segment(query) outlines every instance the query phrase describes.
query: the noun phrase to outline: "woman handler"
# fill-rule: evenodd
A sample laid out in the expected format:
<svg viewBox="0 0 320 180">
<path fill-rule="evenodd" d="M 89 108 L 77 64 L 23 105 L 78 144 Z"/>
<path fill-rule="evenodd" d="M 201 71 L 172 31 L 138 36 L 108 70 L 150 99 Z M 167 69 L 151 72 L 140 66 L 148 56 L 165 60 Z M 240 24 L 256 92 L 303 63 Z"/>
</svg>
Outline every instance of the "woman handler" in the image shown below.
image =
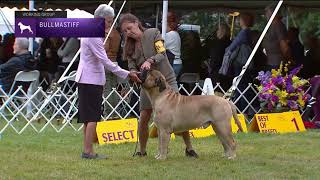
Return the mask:
<svg viewBox="0 0 320 180">
<path fill-rule="evenodd" d="M 135 71 L 139 70 L 140 71 L 152 69 L 159 70 L 165 77 L 167 82 L 174 90 L 178 92 L 178 88 L 175 74 L 166 56 L 165 52 L 164 43 L 160 33 L 158 29 L 154 28 L 145 29 L 137 17 L 129 13 L 121 16 L 120 21 L 120 25 L 122 33 L 124 33 L 125 37 L 124 55 L 124 59 L 128 61 L 128 65 L 130 70 Z M 140 151 L 135 154 L 141 156 L 146 156 L 146 146 L 148 138 L 148 123 L 150 119 L 152 112 L 152 106 L 150 101 L 145 92 L 141 88 L 140 95 L 140 112 L 139 133 Z M 190 141 L 189 132 L 187 131 L 182 133 L 183 138 L 186 145 L 186 156 L 193 157 L 199 157 L 193 149 Z"/>
</svg>

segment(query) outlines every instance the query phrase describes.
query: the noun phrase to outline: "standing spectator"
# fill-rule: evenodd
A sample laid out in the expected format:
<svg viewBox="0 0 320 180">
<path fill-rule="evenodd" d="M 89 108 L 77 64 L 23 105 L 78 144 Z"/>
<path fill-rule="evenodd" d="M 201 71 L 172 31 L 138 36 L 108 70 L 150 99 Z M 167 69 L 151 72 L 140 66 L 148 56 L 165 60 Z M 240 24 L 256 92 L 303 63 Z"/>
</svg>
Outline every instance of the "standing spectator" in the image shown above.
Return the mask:
<svg viewBox="0 0 320 180">
<path fill-rule="evenodd" d="M 194 31 L 186 30 L 188 31 L 183 31 L 181 35 L 181 59 L 183 59 L 182 64 L 182 72 L 185 73 L 197 73 L 201 72 L 202 54 L 200 53 L 201 51 L 201 42 L 200 37 L 198 32 Z"/>
<path fill-rule="evenodd" d="M 79 49 L 80 47 L 80 43 L 78 39 L 76 38 L 63 38 L 63 43 L 58 50 L 57 53 L 60 58 L 62 58 L 62 63 L 60 64 L 66 68 L 72 60 L 75 55 Z M 73 64 L 70 69 L 69 72 L 76 70 L 78 66 L 79 56 L 78 56 Z"/>
<path fill-rule="evenodd" d="M 0 64 L 2 64 L 3 63 L 5 58 L 4 53 L 4 46 L 2 42 L 2 35 L 0 35 Z"/>
<path fill-rule="evenodd" d="M 15 41 L 15 37 L 14 34 L 5 34 L 3 39 L 4 51 L 4 59 L 3 63 L 7 62 L 10 58 L 14 56 L 13 49 L 13 45 Z"/>
<path fill-rule="evenodd" d="M 117 60 L 117 56 L 120 46 L 121 38 L 119 32 L 114 28 L 113 28 L 104 46 L 105 49 L 109 59 L 115 64 L 118 65 Z M 104 97 L 106 97 L 111 93 L 113 88 L 117 88 L 117 76 L 111 72 L 110 71 L 106 71 L 106 83 L 104 86 Z M 114 17 L 114 10 L 109 5 L 108 7 L 110 8 L 106 8 L 105 27 L 105 33 L 107 37 L 107 35 L 112 25 Z M 109 97 L 107 100 L 111 105 L 114 109 L 116 106 L 119 101 L 118 95 L 114 92 Z M 112 110 L 110 106 L 106 103 L 104 103 L 104 116 L 106 117 L 110 114 Z M 118 115 L 115 112 L 109 116 L 109 119 L 119 119 Z"/>
<path fill-rule="evenodd" d="M 265 49 L 267 57 L 267 64 L 265 68 L 265 70 L 278 69 L 281 62 L 284 61 L 284 62 L 291 61 L 292 59 L 289 44 L 288 46 L 287 30 L 281 19 L 280 15 L 276 15 L 264 38 L 263 44 L 262 44 Z M 276 6 L 275 4 L 271 4 L 265 8 L 265 15 L 269 20 Z"/>
<path fill-rule="evenodd" d="M 45 38 L 41 44 L 40 51 L 40 57 L 39 68 L 41 72 L 41 77 L 45 78 L 49 84 L 55 79 L 58 77 L 58 65 L 61 64 L 61 57 L 60 59 L 57 53 L 58 50 L 61 46 L 63 42 L 64 41 L 60 38 Z"/>
<path fill-rule="evenodd" d="M 290 29 L 289 27 L 288 34 L 289 46 L 292 53 L 293 63 L 297 66 L 302 64 L 304 60 L 304 46 L 300 43 L 299 38 L 299 29 L 297 28 L 291 27 Z"/>
<path fill-rule="evenodd" d="M 251 41 L 252 43 L 251 36 L 251 32 L 250 27 L 252 27 L 254 22 L 254 17 L 252 14 L 246 13 L 241 13 L 240 16 L 240 24 L 241 30 L 237 35 L 230 45 L 226 48 L 226 54 L 230 54 L 234 52 L 237 48 L 239 48 L 243 45 L 248 46 L 246 47 L 251 47 Z M 246 62 L 250 54 L 245 54 L 248 56 L 244 57 L 239 57 L 240 53 L 239 52 L 243 49 L 239 49 L 237 54 L 237 57 L 233 63 L 232 61 L 233 67 L 234 75 L 239 75 L 241 71 L 243 66 Z"/>
<path fill-rule="evenodd" d="M 320 44 L 319 39 L 315 36 L 311 34 L 309 34 L 306 39 L 306 45 L 308 48 L 309 49 L 306 54 L 305 60 L 303 63 L 303 68 L 301 73 L 302 77 L 306 78 L 306 79 L 314 77 L 315 75 L 319 75 L 320 73 L 320 53 L 319 48 L 320 50 Z"/>
<path fill-rule="evenodd" d="M 16 75 L 19 71 L 27 71 L 36 69 L 33 57 L 29 51 L 28 50 L 29 44 L 29 40 L 26 38 L 16 38 L 16 39 L 13 46 L 13 52 L 15 56 L 11 58 L 5 63 L 0 65 L 0 85 L 2 85 L 3 90 L 8 93 L 11 87 L 13 82 Z"/>
<path fill-rule="evenodd" d="M 165 36 L 165 45 L 166 49 L 170 51 L 174 56 L 173 61 L 173 67 L 176 77 L 178 77 L 182 69 L 182 61 L 180 57 L 181 53 L 181 41 L 178 31 L 177 33 L 178 24 L 178 20 L 176 15 L 172 12 L 168 12 L 167 23 L 167 32 Z"/>
<path fill-rule="evenodd" d="M 106 69 L 117 75 L 119 77 L 123 79 L 128 77 L 132 80 L 137 82 L 141 82 L 137 76 L 136 72 L 130 72 L 121 68 L 113 63 L 108 57 L 104 48 L 103 43 L 103 38 L 81 38 L 81 42 L 80 47 L 81 49 L 80 60 L 76 76 L 76 81 L 78 85 L 79 116 L 78 123 L 84 123 L 83 132 L 84 136 L 83 147 L 84 148 L 81 157 L 85 159 L 106 159 L 106 156 L 96 154 L 93 149 L 93 142 L 96 138 L 96 128 L 97 124 L 101 119 L 102 112 L 101 108 L 103 91 L 103 87 L 105 83 L 106 79 L 105 74 L 105 69 Z M 111 7 L 105 4 L 101 4 L 94 12 L 94 18 L 104 18 L 108 15 L 108 9 Z"/>
<path fill-rule="evenodd" d="M 225 24 L 221 24 L 216 32 L 216 37 L 212 40 L 207 43 L 205 47 L 207 56 L 208 56 L 210 60 L 209 63 L 209 76 L 212 80 L 214 84 L 215 83 L 220 82 L 221 85 L 225 92 L 229 87 L 230 87 L 232 82 L 232 78 L 229 77 L 224 75 L 219 74 L 218 72 L 222 64 L 224 53 L 225 55 L 225 50 L 230 44 L 231 43 L 230 38 L 230 28 Z"/>
<path fill-rule="evenodd" d="M 225 61 L 231 61 L 233 73 L 236 77 L 237 76 L 239 75 L 241 71 L 243 66 L 244 66 L 248 59 L 252 50 L 251 48 L 252 46 L 251 32 L 250 27 L 252 27 L 254 22 L 254 17 L 252 14 L 244 12 L 240 14 L 240 24 L 241 30 L 237 35 L 231 44 L 226 49 L 226 53 L 225 57 L 231 57 L 231 54 L 237 51 L 237 53 L 234 59 L 229 58 L 225 59 L 224 58 L 223 64 L 221 69 L 226 69 L 224 68 L 228 63 Z M 252 75 L 252 67 L 251 69 L 249 65 L 247 70 L 243 76 L 238 86 L 239 89 L 242 93 L 248 85 L 248 83 L 252 82 L 253 78 L 251 75 Z M 244 100 L 244 97 L 248 98 L 246 99 L 250 99 L 255 95 L 251 93 L 246 93 L 242 95 L 245 96 L 240 98 L 240 99 L 236 104 L 240 111 L 243 112 L 245 108 L 248 103 Z M 234 101 L 240 96 L 240 94 L 237 90 L 235 93 L 236 93 Z M 232 72 L 232 71 L 228 70 L 229 71 L 223 71 L 228 73 Z M 229 69 L 231 68 L 230 66 Z"/>
</svg>

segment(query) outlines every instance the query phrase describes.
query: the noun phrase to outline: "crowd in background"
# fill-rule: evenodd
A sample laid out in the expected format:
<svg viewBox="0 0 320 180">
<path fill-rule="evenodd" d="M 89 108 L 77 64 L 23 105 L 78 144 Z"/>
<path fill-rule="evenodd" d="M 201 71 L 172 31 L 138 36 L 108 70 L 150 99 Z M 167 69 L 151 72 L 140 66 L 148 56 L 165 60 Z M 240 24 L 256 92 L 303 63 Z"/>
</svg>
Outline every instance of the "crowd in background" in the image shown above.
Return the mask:
<svg viewBox="0 0 320 180">
<path fill-rule="evenodd" d="M 182 73 L 198 73 L 202 79 L 210 77 L 214 84 L 220 82 L 221 87 L 226 91 L 231 85 L 232 79 L 239 74 L 257 41 L 260 36 L 261 32 L 250 29 L 254 24 L 255 17 L 251 13 L 243 12 L 240 13 L 240 24 L 241 30 L 232 41 L 230 38 L 230 27 L 226 24 L 220 24 L 215 33 L 201 42 L 199 33 L 195 31 L 186 31 L 178 30 L 179 23 L 179 19 L 174 12 L 168 12 L 168 21 L 167 32 L 165 38 L 166 53 L 174 70 L 178 81 Z M 262 43 L 255 54 L 252 62 L 238 87 L 242 91 L 248 84 L 253 82 L 259 71 L 264 70 L 264 71 L 279 67 L 280 63 L 290 61 L 292 67 L 303 65 L 302 72 L 299 74 L 304 78 L 309 79 L 320 73 L 320 62 L 319 39 L 311 33 L 307 35 L 302 44 L 299 35 L 299 28 L 293 27 L 287 29 L 281 20 L 281 16 L 277 15 L 275 18 Z M 41 80 L 45 79 L 49 84 L 57 80 L 62 74 L 80 47 L 80 41 L 76 38 L 45 38 L 34 42 L 34 56 L 31 58 L 35 64 L 34 69 L 41 71 Z M 128 63 L 122 56 L 124 41 L 123 35 L 120 32 L 119 27 L 112 30 L 105 47 L 108 57 L 115 63 L 125 69 L 128 69 Z M 15 39 L 14 34 L 7 34 L 0 38 L 0 83 L 13 81 L 14 76 L 10 75 L 10 81 L 6 80 L 7 78 L 1 68 L 7 67 L 8 63 L 19 55 L 14 53 L 14 47 Z M 117 84 L 117 78 L 111 74 L 106 73 L 107 81 L 105 88 L 105 94 L 111 91 Z M 275 6 L 268 6 L 265 10 L 265 15 L 269 20 Z M 79 56 L 69 71 L 76 71 L 79 61 Z M 246 96 L 250 97 L 254 94 L 247 94 Z M 111 102 L 117 102 L 116 97 Z M 49 87 L 44 85 L 44 89 Z M 16 75 L 17 70 L 13 71 Z"/>
</svg>

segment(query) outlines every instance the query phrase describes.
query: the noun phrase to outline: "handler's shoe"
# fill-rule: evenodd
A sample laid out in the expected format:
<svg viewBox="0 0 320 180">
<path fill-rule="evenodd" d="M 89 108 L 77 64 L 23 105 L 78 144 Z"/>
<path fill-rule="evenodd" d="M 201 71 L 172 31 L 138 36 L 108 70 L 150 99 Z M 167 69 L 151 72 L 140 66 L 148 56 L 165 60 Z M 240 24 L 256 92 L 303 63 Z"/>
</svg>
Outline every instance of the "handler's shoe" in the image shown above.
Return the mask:
<svg viewBox="0 0 320 180">
<path fill-rule="evenodd" d="M 141 152 L 137 152 L 133 155 L 136 156 L 142 157 L 147 156 L 147 153 L 146 152 L 142 153 Z"/>
<path fill-rule="evenodd" d="M 191 157 L 198 158 L 198 157 L 197 153 L 193 150 L 189 150 L 189 152 L 186 148 L 185 153 L 187 157 Z"/>
<path fill-rule="evenodd" d="M 107 156 L 103 155 L 95 154 L 94 155 L 86 153 L 82 153 L 81 158 L 86 159 L 100 159 L 98 160 L 103 159 L 107 159 Z"/>
</svg>

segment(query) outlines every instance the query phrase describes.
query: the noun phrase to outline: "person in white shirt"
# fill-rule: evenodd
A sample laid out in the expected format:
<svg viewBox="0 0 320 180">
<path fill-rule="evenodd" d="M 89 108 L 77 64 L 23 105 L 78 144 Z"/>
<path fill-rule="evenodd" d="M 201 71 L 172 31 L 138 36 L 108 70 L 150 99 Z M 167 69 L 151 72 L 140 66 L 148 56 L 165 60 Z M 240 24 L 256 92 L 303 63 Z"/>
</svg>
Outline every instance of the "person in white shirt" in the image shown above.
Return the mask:
<svg viewBox="0 0 320 180">
<path fill-rule="evenodd" d="M 182 69 L 182 61 L 180 57 L 181 55 L 181 39 L 178 32 L 177 33 L 178 24 L 178 20 L 176 15 L 172 12 L 168 12 L 167 21 L 167 32 L 165 38 L 165 45 L 166 49 L 170 51 L 174 56 L 173 65 L 173 67 L 176 77 L 179 75 Z"/>
</svg>

